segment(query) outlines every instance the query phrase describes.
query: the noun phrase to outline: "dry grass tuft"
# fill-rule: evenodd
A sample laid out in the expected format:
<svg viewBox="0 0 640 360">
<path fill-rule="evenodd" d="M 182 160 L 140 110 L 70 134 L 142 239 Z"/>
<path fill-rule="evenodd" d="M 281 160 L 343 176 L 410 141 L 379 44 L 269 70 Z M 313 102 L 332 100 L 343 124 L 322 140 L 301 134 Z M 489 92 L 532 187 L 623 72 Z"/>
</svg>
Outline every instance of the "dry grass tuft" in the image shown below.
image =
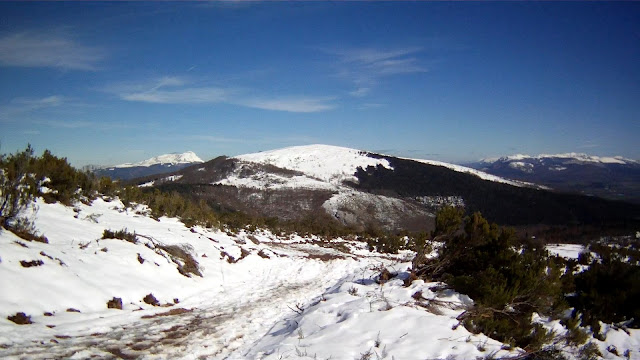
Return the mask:
<svg viewBox="0 0 640 360">
<path fill-rule="evenodd" d="M 169 316 L 178 315 L 180 314 L 189 313 L 193 311 L 193 309 L 177 308 L 170 310 L 166 312 L 159 313 L 152 315 L 145 315 L 140 318 L 145 319 L 149 319 L 153 318 Z"/>
</svg>

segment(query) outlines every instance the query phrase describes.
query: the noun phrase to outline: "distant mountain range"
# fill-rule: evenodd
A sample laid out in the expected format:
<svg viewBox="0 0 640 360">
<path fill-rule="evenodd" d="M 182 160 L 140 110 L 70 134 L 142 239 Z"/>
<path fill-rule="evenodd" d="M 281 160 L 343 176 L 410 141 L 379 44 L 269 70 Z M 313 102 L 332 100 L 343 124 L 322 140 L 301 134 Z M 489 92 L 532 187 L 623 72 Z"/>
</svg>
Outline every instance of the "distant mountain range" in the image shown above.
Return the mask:
<svg viewBox="0 0 640 360">
<path fill-rule="evenodd" d="M 310 145 L 293 147 L 233 157 L 221 157 L 165 174 L 136 179 L 132 182 L 142 187 L 156 187 L 169 191 L 176 191 L 196 199 L 202 199 L 221 211 L 240 211 L 255 216 L 276 217 L 282 220 L 302 220 L 306 218 L 323 218 L 361 229 L 375 227 L 390 230 L 432 230 L 435 211 L 443 205 L 464 206 L 469 212 L 480 211 L 491 221 L 509 225 L 554 224 L 597 224 L 640 220 L 640 206 L 590 197 L 553 192 L 525 181 L 511 180 L 467 167 L 427 160 L 405 159 L 346 148 L 324 145 Z"/>
<path fill-rule="evenodd" d="M 621 157 L 601 157 L 578 153 L 568 153 L 564 154 L 531 156 L 518 154 L 499 158 L 487 159 L 467 165 L 494 175 L 516 180 L 535 183 L 560 191 L 572 192 L 611 199 L 630 201 L 640 203 L 640 165 L 638 161 Z"/>
<path fill-rule="evenodd" d="M 181 169 L 194 164 L 203 163 L 203 160 L 198 157 L 194 152 L 190 151 L 183 153 L 167 154 L 158 156 L 136 163 L 128 163 L 107 167 L 92 167 L 87 169 L 99 176 L 106 176 L 115 179 L 127 180 L 140 177 L 171 172 Z"/>
</svg>

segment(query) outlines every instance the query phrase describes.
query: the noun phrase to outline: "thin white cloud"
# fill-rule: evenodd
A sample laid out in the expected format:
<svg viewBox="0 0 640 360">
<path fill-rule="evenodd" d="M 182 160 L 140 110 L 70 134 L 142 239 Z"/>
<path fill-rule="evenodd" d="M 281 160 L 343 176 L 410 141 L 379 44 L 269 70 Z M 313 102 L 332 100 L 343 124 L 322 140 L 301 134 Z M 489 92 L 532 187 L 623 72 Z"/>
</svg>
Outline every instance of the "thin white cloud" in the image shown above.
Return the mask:
<svg viewBox="0 0 640 360">
<path fill-rule="evenodd" d="M 54 95 L 48 97 L 40 98 L 15 98 L 11 100 L 11 103 L 21 105 L 25 105 L 26 107 L 37 108 L 54 106 L 58 106 L 62 104 L 64 100 L 62 96 Z"/>
<path fill-rule="evenodd" d="M 357 89 L 350 92 L 350 96 L 361 97 L 365 96 L 377 85 L 381 78 L 394 75 L 425 72 L 428 70 L 421 65 L 418 59 L 415 55 L 423 50 L 419 47 L 407 47 L 405 48 L 389 49 L 385 50 L 372 48 L 328 49 L 323 49 L 323 51 L 337 57 L 339 61 L 337 65 L 339 69 L 337 76 L 351 81 Z"/>
<path fill-rule="evenodd" d="M 370 87 L 358 87 L 357 89 L 350 92 L 348 93 L 352 96 L 357 97 L 362 97 L 367 95 L 370 93 L 371 89 Z"/>
<path fill-rule="evenodd" d="M 190 87 L 187 79 L 176 77 L 164 77 L 153 81 L 140 84 L 123 84 L 107 87 L 105 91 L 116 94 L 120 99 L 127 101 L 166 104 L 229 104 L 265 110 L 305 113 L 319 112 L 329 110 L 335 107 L 331 102 L 334 98 L 324 97 L 262 96 L 249 95 L 246 90 L 220 87 Z"/>
<path fill-rule="evenodd" d="M 347 49 L 327 50 L 331 53 L 340 56 L 343 61 L 364 64 L 374 64 L 386 61 L 392 59 L 401 59 L 408 55 L 418 53 L 423 49 L 419 47 L 408 47 L 399 49 L 385 50 L 370 48 L 355 48 Z"/>
<path fill-rule="evenodd" d="M 360 111 L 361 110 L 366 110 L 371 109 L 380 108 L 385 106 L 385 104 L 377 103 L 365 103 L 359 106 Z"/>
<path fill-rule="evenodd" d="M 240 100 L 236 103 L 239 105 L 266 110 L 270 110 L 301 113 L 309 113 L 325 111 L 335 108 L 335 106 L 329 103 L 332 98 L 320 98 L 304 97 L 302 98 L 284 98 L 262 99 L 256 99 Z"/>
<path fill-rule="evenodd" d="M 125 129 L 133 128 L 137 127 L 136 125 L 120 123 L 108 123 L 91 121 L 81 120 L 48 120 L 38 120 L 34 121 L 35 124 L 47 126 L 56 128 L 73 129 L 84 129 L 86 128 L 102 130 Z"/>
<path fill-rule="evenodd" d="M 188 88 L 172 90 L 157 90 L 146 92 L 120 94 L 121 99 L 129 101 L 134 101 L 154 103 L 177 104 L 182 104 L 213 103 L 225 102 L 227 92 L 224 89 L 208 87 L 204 87 L 200 88 Z"/>
<path fill-rule="evenodd" d="M 46 33 L 21 32 L 6 35 L 0 38 L 0 65 L 6 66 L 29 67 L 46 67 L 59 68 L 67 70 L 81 70 L 86 71 L 97 70 L 97 66 L 104 56 L 104 52 L 101 48 L 84 46 L 65 36 Z"/>
<path fill-rule="evenodd" d="M 65 101 L 64 97 L 57 95 L 53 95 L 41 98 L 14 98 L 6 105 L 0 107 L 0 121 L 5 120 L 11 120 L 15 117 L 30 113 L 38 110 L 61 106 Z"/>
</svg>

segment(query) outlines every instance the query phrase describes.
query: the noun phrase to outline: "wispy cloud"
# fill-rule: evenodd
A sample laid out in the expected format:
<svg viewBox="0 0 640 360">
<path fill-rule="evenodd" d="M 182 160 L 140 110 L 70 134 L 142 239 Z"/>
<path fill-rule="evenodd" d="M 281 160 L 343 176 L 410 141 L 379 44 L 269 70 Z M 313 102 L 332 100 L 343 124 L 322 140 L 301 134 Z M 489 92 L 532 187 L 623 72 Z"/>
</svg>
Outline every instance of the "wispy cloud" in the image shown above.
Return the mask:
<svg viewBox="0 0 640 360">
<path fill-rule="evenodd" d="M 421 47 L 409 47 L 407 48 L 385 50 L 369 48 L 358 48 L 334 50 L 332 53 L 338 56 L 342 62 L 353 64 L 361 68 L 368 69 L 378 75 L 386 75 L 415 72 L 423 72 L 427 70 L 419 65 L 416 58 L 413 55 L 421 51 Z"/>
<path fill-rule="evenodd" d="M 386 49 L 364 48 L 344 48 L 322 49 L 324 52 L 337 57 L 338 61 L 337 65 L 339 70 L 337 76 L 346 79 L 354 84 L 355 90 L 348 93 L 355 97 L 362 97 L 368 95 L 383 77 L 404 74 L 426 72 L 427 70 L 420 62 L 416 55 L 422 51 L 422 47 L 405 47 L 407 48 Z"/>
<path fill-rule="evenodd" d="M 370 93 L 371 89 L 372 88 L 366 87 L 358 87 L 356 90 L 349 92 L 350 95 L 356 97 L 361 97 L 365 96 Z"/>
<path fill-rule="evenodd" d="M 227 93 L 224 89 L 208 87 L 203 87 L 199 88 L 187 88 L 171 90 L 155 90 L 146 92 L 130 93 L 125 93 L 120 95 L 121 99 L 129 101 L 134 101 L 154 103 L 177 104 L 217 103 L 225 101 Z"/>
<path fill-rule="evenodd" d="M 137 125 L 121 123 L 101 122 L 90 121 L 84 120 L 48 120 L 37 120 L 33 122 L 36 124 L 55 128 L 72 129 L 94 129 L 103 130 L 126 129 L 139 127 Z"/>
<path fill-rule="evenodd" d="M 359 107 L 360 110 L 366 110 L 380 108 L 385 106 L 385 104 L 379 103 L 363 103 L 365 104 L 361 104 Z"/>
<path fill-rule="evenodd" d="M 7 104 L 0 107 L 0 121 L 5 120 L 19 120 L 14 117 L 16 117 L 43 109 L 57 107 L 63 104 L 66 100 L 61 96 L 55 95 L 39 98 L 14 98 Z"/>
<path fill-rule="evenodd" d="M 285 97 L 283 98 L 259 99 L 237 99 L 236 104 L 244 106 L 266 110 L 284 111 L 288 112 L 309 113 L 325 111 L 333 109 L 335 106 L 330 103 L 333 98 L 321 98 L 305 97 L 289 98 Z"/>
<path fill-rule="evenodd" d="M 192 87 L 187 79 L 178 77 L 164 77 L 153 81 L 140 84 L 122 84 L 108 87 L 106 91 L 117 95 L 120 99 L 128 101 L 164 104 L 215 104 L 222 103 L 266 110 L 305 113 L 319 112 L 329 110 L 336 107 L 330 102 L 334 99 L 330 97 L 286 96 L 262 96 L 250 95 L 247 90 L 221 87 Z"/>
<path fill-rule="evenodd" d="M 68 36 L 45 33 L 21 32 L 6 35 L 0 38 L 0 65 L 6 66 L 29 67 L 49 67 L 70 70 L 81 70 L 85 71 L 96 70 L 99 62 L 104 58 L 104 50 L 96 47 L 90 47 L 79 44 Z"/>
</svg>

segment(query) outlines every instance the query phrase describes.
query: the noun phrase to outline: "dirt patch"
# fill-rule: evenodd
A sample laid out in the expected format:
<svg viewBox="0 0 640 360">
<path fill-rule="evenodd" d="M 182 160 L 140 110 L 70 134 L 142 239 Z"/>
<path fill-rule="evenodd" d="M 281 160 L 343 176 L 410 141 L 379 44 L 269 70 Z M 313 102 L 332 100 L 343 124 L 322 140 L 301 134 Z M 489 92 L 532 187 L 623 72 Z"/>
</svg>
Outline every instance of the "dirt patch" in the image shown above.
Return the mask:
<svg viewBox="0 0 640 360">
<path fill-rule="evenodd" d="M 144 319 L 148 319 L 161 317 L 168 316 L 178 315 L 180 314 L 189 313 L 193 311 L 193 309 L 177 308 L 170 310 L 166 312 L 159 313 L 152 315 L 145 315 L 140 318 Z"/>
<path fill-rule="evenodd" d="M 340 260 L 345 259 L 345 257 L 340 255 L 334 254 L 324 253 L 326 254 L 311 254 L 307 255 L 307 258 L 312 259 L 317 259 L 323 261 L 328 261 L 340 259 Z"/>
</svg>

